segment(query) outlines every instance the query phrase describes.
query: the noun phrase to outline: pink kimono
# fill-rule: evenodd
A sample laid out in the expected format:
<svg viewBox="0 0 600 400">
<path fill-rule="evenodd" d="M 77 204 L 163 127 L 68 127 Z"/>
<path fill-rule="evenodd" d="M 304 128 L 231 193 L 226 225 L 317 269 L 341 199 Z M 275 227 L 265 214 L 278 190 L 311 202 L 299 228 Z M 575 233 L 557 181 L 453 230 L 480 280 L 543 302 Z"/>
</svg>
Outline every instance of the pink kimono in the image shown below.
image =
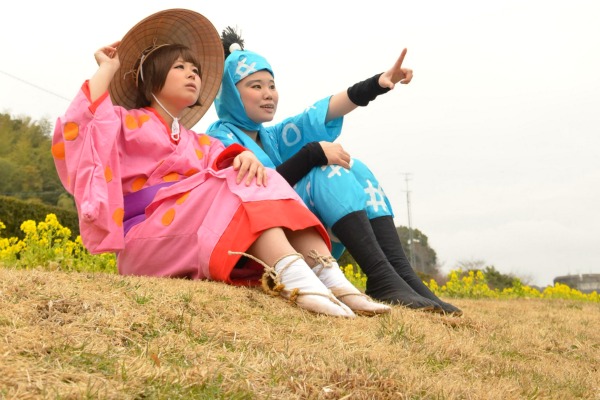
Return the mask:
<svg viewBox="0 0 600 400">
<path fill-rule="evenodd" d="M 84 244 L 91 253 L 116 252 L 119 273 L 126 275 L 166 276 L 217 280 L 235 284 L 256 284 L 262 271 L 256 264 L 248 263 L 246 268 L 233 268 L 241 256 L 229 255 L 228 251 L 246 251 L 264 230 L 273 227 L 286 227 L 294 230 L 315 227 L 329 246 L 329 239 L 323 226 L 306 207 L 292 188 L 272 169 L 268 168 L 268 186 L 236 184 L 237 172 L 230 166 L 234 157 L 245 149 L 237 144 L 227 148 L 218 140 L 181 127 L 179 144 L 171 141 L 170 128 L 152 108 L 128 110 L 113 105 L 107 93 L 91 104 L 88 83 L 86 81 L 63 117 L 58 119 L 54 133 L 52 151 L 57 171 L 64 186 L 75 198 L 78 210 L 81 236 Z"/>
</svg>

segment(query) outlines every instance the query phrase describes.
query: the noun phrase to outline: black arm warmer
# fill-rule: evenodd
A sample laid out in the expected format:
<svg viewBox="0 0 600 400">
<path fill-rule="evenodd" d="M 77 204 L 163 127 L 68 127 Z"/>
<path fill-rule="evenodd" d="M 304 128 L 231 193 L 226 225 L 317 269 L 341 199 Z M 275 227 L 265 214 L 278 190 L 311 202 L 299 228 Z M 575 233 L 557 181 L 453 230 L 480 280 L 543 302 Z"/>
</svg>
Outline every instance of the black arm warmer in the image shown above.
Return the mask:
<svg viewBox="0 0 600 400">
<path fill-rule="evenodd" d="M 386 93 L 391 89 L 387 88 L 383 88 L 379 85 L 378 80 L 382 73 L 381 73 L 374 76 L 363 81 L 359 82 L 348 88 L 347 93 L 351 101 L 355 104 L 359 106 L 366 106 L 371 101 L 375 99 L 378 95 Z"/>
<path fill-rule="evenodd" d="M 284 177 L 289 184 L 293 186 L 313 168 L 317 166 L 327 165 L 327 159 L 323 150 L 319 142 L 310 142 L 303 147 L 295 154 L 276 168 L 277 172 Z"/>
</svg>

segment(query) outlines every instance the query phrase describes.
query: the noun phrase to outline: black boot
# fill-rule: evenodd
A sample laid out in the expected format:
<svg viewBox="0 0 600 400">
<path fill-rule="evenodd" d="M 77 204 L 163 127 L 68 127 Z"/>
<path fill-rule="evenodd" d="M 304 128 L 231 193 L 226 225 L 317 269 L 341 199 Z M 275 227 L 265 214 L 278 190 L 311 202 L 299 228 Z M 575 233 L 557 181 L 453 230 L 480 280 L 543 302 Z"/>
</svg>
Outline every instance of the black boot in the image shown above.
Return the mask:
<svg viewBox="0 0 600 400">
<path fill-rule="evenodd" d="M 417 293 L 396 273 L 378 244 L 369 220 L 365 211 L 357 211 L 344 216 L 332 226 L 332 231 L 346 247 L 367 277 L 366 294 L 377 300 L 391 304 L 398 304 L 415 309 L 434 310 L 440 308 L 435 302 L 425 298 Z"/>
<path fill-rule="evenodd" d="M 434 301 L 441 306 L 444 313 L 455 315 L 462 315 L 462 311 L 458 308 L 438 298 L 422 281 L 411 266 L 402 247 L 397 231 L 391 216 L 373 218 L 370 223 L 375 234 L 378 242 L 386 257 L 400 277 L 417 293 L 424 297 Z"/>
</svg>

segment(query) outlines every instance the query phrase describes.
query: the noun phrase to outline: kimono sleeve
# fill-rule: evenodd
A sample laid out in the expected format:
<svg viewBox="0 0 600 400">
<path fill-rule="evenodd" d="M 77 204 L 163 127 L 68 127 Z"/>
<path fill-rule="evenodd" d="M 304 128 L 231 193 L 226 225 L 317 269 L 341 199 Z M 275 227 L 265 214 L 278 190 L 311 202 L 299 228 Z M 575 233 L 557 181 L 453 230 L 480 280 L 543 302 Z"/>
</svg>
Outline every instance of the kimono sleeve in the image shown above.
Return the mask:
<svg viewBox="0 0 600 400">
<path fill-rule="evenodd" d="M 78 212 L 81 237 L 84 245 L 92 254 L 121 250 L 124 245 L 123 220 L 123 195 L 121 185 L 117 139 L 121 131 L 121 121 L 120 110 L 112 105 L 107 93 L 92 104 L 89 99 L 89 92 L 86 81 L 64 115 L 58 119 L 54 130 L 52 153 L 56 168 L 62 183 L 66 190 L 74 196 Z"/>
</svg>

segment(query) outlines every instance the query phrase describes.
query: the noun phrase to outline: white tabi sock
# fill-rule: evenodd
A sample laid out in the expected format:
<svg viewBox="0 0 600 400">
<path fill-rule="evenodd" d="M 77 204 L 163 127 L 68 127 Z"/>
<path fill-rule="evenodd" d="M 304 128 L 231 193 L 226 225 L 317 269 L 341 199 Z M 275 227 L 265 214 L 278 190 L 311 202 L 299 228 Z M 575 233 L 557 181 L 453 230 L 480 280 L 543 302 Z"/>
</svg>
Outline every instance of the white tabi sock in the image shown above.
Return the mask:
<svg viewBox="0 0 600 400">
<path fill-rule="evenodd" d="M 301 255 L 295 254 L 286 256 L 281 259 L 275 264 L 274 269 L 278 276 L 279 282 L 285 286 L 282 296 L 289 299 L 297 289 L 300 295 L 294 301 L 301 307 L 319 313 L 335 316 L 354 317 L 354 313 L 344 304 L 340 302 L 333 296 L 329 290 L 312 271 Z"/>
</svg>

